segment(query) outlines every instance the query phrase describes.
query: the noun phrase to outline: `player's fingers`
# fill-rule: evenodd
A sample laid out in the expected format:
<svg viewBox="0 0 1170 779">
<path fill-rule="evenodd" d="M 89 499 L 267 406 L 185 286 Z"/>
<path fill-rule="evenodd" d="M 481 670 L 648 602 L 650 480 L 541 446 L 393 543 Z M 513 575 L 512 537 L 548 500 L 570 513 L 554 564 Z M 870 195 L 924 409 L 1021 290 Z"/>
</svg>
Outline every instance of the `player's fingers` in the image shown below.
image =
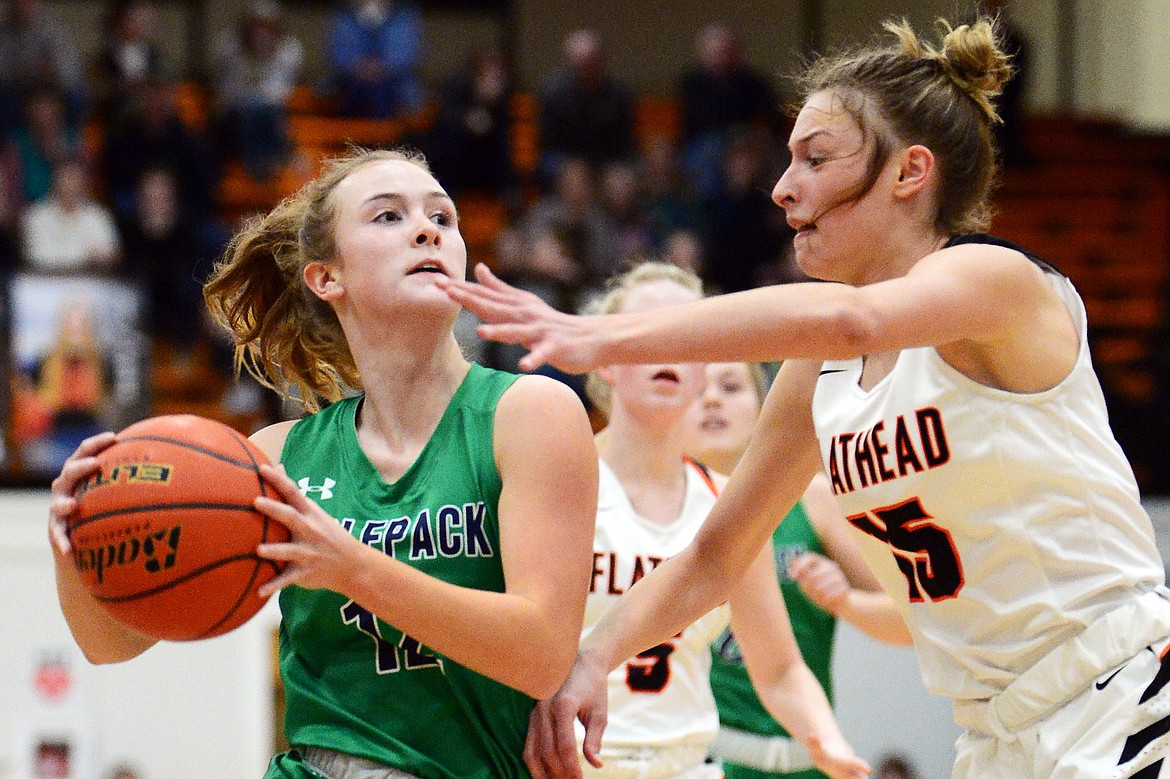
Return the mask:
<svg viewBox="0 0 1170 779">
<path fill-rule="evenodd" d="M 545 758 L 554 776 L 572 779 L 581 779 L 582 775 L 577 754 L 577 743 L 574 728 L 574 722 L 576 718 L 576 706 L 566 699 L 554 698 L 550 705 L 550 720 L 549 747 L 545 751 Z"/>
<path fill-rule="evenodd" d="M 304 495 L 294 482 L 288 476 L 284 469 L 283 465 L 275 466 L 268 464 L 261 464 L 259 470 L 265 481 L 273 487 L 284 502 L 300 511 L 311 511 L 316 505 Z"/>
<path fill-rule="evenodd" d="M 303 536 L 310 526 L 306 519 L 299 509 L 282 501 L 263 496 L 257 496 L 253 501 L 253 506 L 262 514 L 283 524 L 294 537 Z"/>
<path fill-rule="evenodd" d="M 547 776 L 552 776 L 550 769 L 546 762 L 546 752 L 551 748 L 552 740 L 551 729 L 546 709 L 543 701 L 538 701 L 531 714 L 523 754 L 524 761 L 534 779 L 543 779 Z"/>
<path fill-rule="evenodd" d="M 595 710 L 591 711 L 583 721 L 585 729 L 585 735 L 582 747 L 582 753 L 591 765 L 597 768 L 601 768 L 603 764 L 600 755 L 602 739 L 607 723 L 607 709 L 599 711 Z"/>
<path fill-rule="evenodd" d="M 532 325 L 524 323 L 485 323 L 477 327 L 478 334 L 484 339 L 498 342 L 514 344 L 523 344 L 535 338 L 537 334 L 533 330 Z"/>
<path fill-rule="evenodd" d="M 105 431 L 84 439 L 78 446 L 73 455 L 84 457 L 92 456 L 109 447 L 116 441 L 116 434 L 110 431 Z"/>
<path fill-rule="evenodd" d="M 257 595 L 262 598 L 267 598 L 286 586 L 300 580 L 300 571 L 294 564 L 286 564 L 280 574 L 262 585 L 257 590 Z M 291 545 L 261 544 L 257 549 L 257 555 L 269 559 L 279 560 L 278 552 L 273 552 L 272 547 Z"/>
<path fill-rule="evenodd" d="M 72 496 L 78 484 L 100 469 L 100 463 L 94 455 L 74 455 L 65 461 L 59 474 L 55 477 L 50 486 L 51 492 L 56 495 Z"/>
<path fill-rule="evenodd" d="M 71 550 L 71 544 L 68 537 L 68 533 L 66 524 L 56 517 L 52 517 L 50 521 L 49 528 L 50 541 L 60 555 L 67 555 Z"/>
</svg>

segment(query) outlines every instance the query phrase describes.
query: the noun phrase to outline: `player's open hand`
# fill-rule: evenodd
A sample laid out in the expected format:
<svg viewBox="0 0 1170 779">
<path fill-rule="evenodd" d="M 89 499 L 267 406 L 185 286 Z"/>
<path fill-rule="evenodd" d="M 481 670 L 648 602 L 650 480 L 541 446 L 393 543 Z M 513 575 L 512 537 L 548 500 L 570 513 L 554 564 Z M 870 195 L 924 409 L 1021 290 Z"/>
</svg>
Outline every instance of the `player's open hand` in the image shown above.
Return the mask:
<svg viewBox="0 0 1170 779">
<path fill-rule="evenodd" d="M 851 746 L 842 738 L 837 737 L 824 739 L 814 734 L 807 744 L 816 768 L 833 779 L 863 779 L 869 776 L 872 770 L 868 763 L 857 756 Z"/>
<path fill-rule="evenodd" d="M 104 432 L 85 439 L 65 461 L 59 474 L 52 482 L 50 493 L 51 497 L 50 508 L 49 535 L 51 543 L 60 555 L 67 555 L 72 548 L 68 537 L 67 520 L 77 506 L 75 495 L 78 485 L 97 471 L 99 466 L 96 456 L 115 443 L 116 439 L 114 432 Z"/>
<path fill-rule="evenodd" d="M 499 279 L 483 264 L 475 268 L 477 283 L 442 278 L 438 280 L 452 298 L 484 321 L 476 330 L 484 339 L 522 345 L 530 351 L 518 364 L 524 370 L 531 371 L 546 363 L 568 373 L 582 373 L 597 367 L 600 341 L 598 323 L 601 317 L 588 317 L 566 314 L 555 310 L 533 293 L 514 287 Z"/>
<path fill-rule="evenodd" d="M 800 585 L 802 590 L 817 606 L 831 614 L 839 615 L 846 604 L 851 586 L 840 566 L 832 560 L 820 554 L 809 552 L 798 556 L 789 564 L 788 575 Z"/>
<path fill-rule="evenodd" d="M 557 693 L 550 699 L 538 702 L 531 715 L 523 757 L 534 779 L 579 779 L 583 776 L 578 755 L 574 723 L 579 717 L 585 728 L 585 736 L 582 752 L 591 765 L 598 768 L 602 766 L 600 755 L 601 740 L 607 721 L 606 670 L 579 655 L 568 678 Z"/>
</svg>

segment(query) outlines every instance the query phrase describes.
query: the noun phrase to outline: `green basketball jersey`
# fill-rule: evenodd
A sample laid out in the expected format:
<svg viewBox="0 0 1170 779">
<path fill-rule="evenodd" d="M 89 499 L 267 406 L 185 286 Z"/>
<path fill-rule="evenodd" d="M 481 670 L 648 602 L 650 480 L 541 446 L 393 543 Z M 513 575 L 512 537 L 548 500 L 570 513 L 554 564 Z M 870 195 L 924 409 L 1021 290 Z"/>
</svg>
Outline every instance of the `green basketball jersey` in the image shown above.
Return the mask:
<svg viewBox="0 0 1170 779">
<path fill-rule="evenodd" d="M 788 563 L 802 552 L 823 553 L 823 547 L 802 505 L 799 501 L 775 530 L 772 538 L 780 586 L 799 648 L 804 659 L 832 703 L 831 658 L 837 619 L 813 603 L 787 574 Z M 721 724 L 765 736 L 788 736 L 787 731 L 772 718 L 759 699 L 751 682 L 739 647 L 730 631 L 726 630 L 711 646 L 712 662 L 710 677 Z M 724 768 L 727 778 L 745 776 L 768 776 L 728 764 Z M 821 776 L 813 771 L 809 776 Z"/>
<path fill-rule="evenodd" d="M 291 586 L 281 592 L 280 668 L 286 691 L 285 731 L 292 746 L 319 746 L 367 758 L 426 779 L 528 777 L 521 755 L 533 699 L 442 657 L 338 593 Z M 359 540 L 436 578 L 464 587 L 503 592 L 505 584 L 501 561 L 497 509 L 501 486 L 493 451 L 493 422 L 498 401 L 517 376 L 473 365 L 418 458 L 398 480 L 388 485 L 358 446 L 355 417 L 362 398 L 343 399 L 292 426 L 281 459 L 293 481 Z"/>
</svg>

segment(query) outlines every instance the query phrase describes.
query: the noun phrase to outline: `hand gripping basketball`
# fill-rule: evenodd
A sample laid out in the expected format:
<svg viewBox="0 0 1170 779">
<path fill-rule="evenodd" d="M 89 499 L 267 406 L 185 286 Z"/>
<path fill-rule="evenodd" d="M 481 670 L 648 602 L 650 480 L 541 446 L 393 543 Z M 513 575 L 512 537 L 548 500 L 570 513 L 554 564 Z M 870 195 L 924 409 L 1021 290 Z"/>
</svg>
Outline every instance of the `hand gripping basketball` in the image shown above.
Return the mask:
<svg viewBox="0 0 1170 779">
<path fill-rule="evenodd" d="M 98 469 L 76 487 L 76 507 L 66 522 L 70 552 L 84 585 L 100 604 L 118 620 L 140 632 L 159 639 L 194 640 L 223 634 L 245 623 L 266 601 L 256 590 L 279 574 L 283 565 L 257 556 L 257 545 L 289 539 L 287 528 L 257 511 L 252 504 L 257 496 L 273 496 L 273 490 L 260 475 L 260 465 L 268 462 L 266 456 L 244 436 L 222 423 L 191 415 L 158 416 L 129 426 L 117 435 L 115 443 L 97 454 Z"/>
</svg>

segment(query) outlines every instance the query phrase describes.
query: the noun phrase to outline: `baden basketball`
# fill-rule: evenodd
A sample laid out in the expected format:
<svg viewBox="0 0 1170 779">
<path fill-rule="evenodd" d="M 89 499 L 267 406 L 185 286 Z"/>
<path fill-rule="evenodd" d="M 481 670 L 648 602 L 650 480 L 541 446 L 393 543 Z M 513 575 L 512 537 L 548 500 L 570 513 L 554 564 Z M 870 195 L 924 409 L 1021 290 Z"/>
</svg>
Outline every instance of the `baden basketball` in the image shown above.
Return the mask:
<svg viewBox="0 0 1170 779">
<path fill-rule="evenodd" d="M 154 417 L 129 426 L 118 434 L 116 443 L 98 455 L 101 470 L 77 489 L 78 507 L 68 522 L 74 560 L 85 586 L 116 619 L 147 635 L 166 640 L 195 640 L 223 634 L 243 624 L 265 604 L 255 590 L 278 574 L 280 566 L 255 554 L 258 543 L 288 540 L 287 528 L 253 509 L 253 500 L 257 495 L 277 496 L 259 474 L 259 465 L 269 461 L 253 443 L 229 426 L 191 414 Z"/>
</svg>

